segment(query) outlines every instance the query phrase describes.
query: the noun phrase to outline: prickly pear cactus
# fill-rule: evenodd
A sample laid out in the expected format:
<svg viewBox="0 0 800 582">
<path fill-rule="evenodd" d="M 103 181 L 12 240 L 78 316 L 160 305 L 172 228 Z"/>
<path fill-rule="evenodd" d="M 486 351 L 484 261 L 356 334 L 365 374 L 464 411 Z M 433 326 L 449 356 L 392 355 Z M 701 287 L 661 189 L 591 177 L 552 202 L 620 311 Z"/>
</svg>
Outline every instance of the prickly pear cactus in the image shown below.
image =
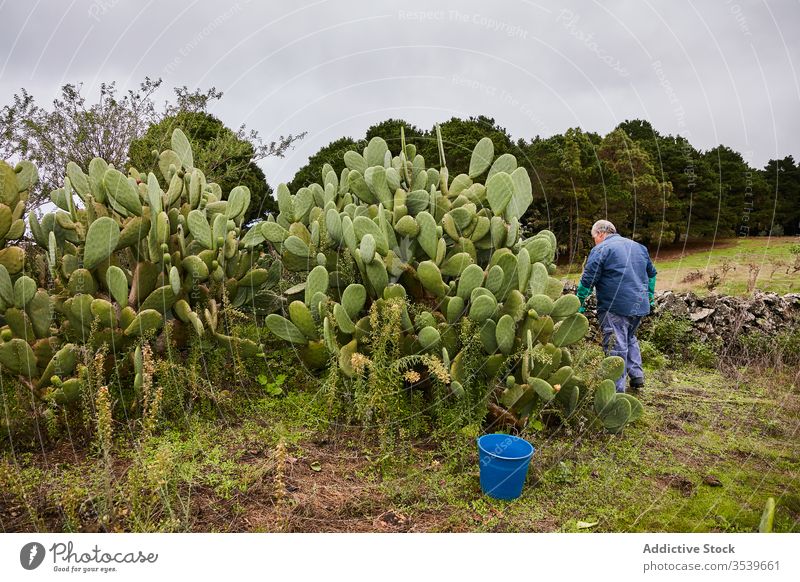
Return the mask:
<svg viewBox="0 0 800 582">
<path fill-rule="evenodd" d="M 0 249 L 0 311 L 4 325 L 0 331 L 0 365 L 29 384 L 36 394 L 64 405 L 79 399 L 83 357 L 86 349 L 107 345 L 119 354 L 146 335 L 158 333 L 168 319 L 175 321 L 179 339 L 193 333 L 216 340 L 220 346 L 246 357 L 261 354 L 261 347 L 253 341 L 228 335 L 219 312 L 219 305 L 229 305 L 244 311 L 270 310 L 282 300 L 268 291 L 281 277 L 281 263 L 270 263 L 261 250 L 261 230 L 245 233 L 242 222 L 251 199 L 248 189 L 240 185 L 225 195 L 216 183 L 207 183 L 202 171 L 194 167 L 191 145 L 179 128 L 172 135 L 172 149 L 159 154 L 160 178 L 152 173 L 143 177 L 134 167 L 125 175 L 101 159 L 92 160 L 86 173 L 74 163 L 67 164 L 64 186 L 50 193 L 57 209 L 39 218 L 33 213 L 28 214 L 31 235 L 44 250 L 52 281 L 50 292 L 40 289 L 34 279 L 22 273 L 24 254 L 17 246 Z M 37 178 L 35 167 L 24 162 L 13 169 L 0 161 L 0 241 L 18 239 L 26 229 L 22 217 L 28 190 Z"/>
<path fill-rule="evenodd" d="M 37 282 L 23 273 L 25 253 L 20 247 L 5 245 L 9 241 L 21 238 L 25 231 L 24 212 L 29 190 L 38 181 L 38 172 L 33 164 L 23 161 L 13 168 L 0 160 L 0 238 L 3 244 L 0 250 L 0 356 L 0 368 L 19 377 L 37 395 L 42 396 L 48 391 L 57 402 L 67 404 L 77 399 L 79 394 L 74 382 L 61 383 L 58 374 L 70 377 L 77 368 L 77 351 L 72 344 L 61 344 L 52 328 L 52 302 L 47 290 L 38 287 Z M 52 382 L 54 378 L 60 385 L 54 386 Z"/>
<path fill-rule="evenodd" d="M 137 337 L 158 331 L 167 319 L 176 319 L 185 331 L 215 338 L 224 347 L 236 349 L 246 356 L 258 354 L 261 348 L 254 342 L 227 336 L 214 315 L 219 303 L 241 308 L 253 302 L 255 295 L 279 282 L 280 264 L 265 269 L 258 246 L 263 240 L 258 232 L 244 234 L 242 222 L 250 202 L 249 189 L 240 185 L 225 195 L 216 183 L 207 183 L 203 171 L 194 167 L 191 146 L 181 129 L 174 130 L 171 149 L 159 154 L 160 179 L 152 173 L 145 176 L 132 167 L 126 175 L 97 157 L 89 165 L 87 175 L 75 163 L 68 164 L 64 186 L 50 195 L 58 209 L 39 220 L 31 214 L 30 227 L 36 242 L 47 250 L 48 262 L 60 293 L 55 297 L 55 307 L 65 320 L 63 331 L 72 341 L 106 343 L 122 350 Z"/>
<path fill-rule="evenodd" d="M 639 419 L 644 411 L 640 402 L 634 396 L 624 393 L 617 393 L 615 383 L 624 373 L 624 361 L 619 356 L 610 356 L 602 360 L 598 373 L 602 380 L 594 391 L 594 410 L 599 420 L 609 433 L 615 434 L 621 432 L 626 425 Z"/>
<path fill-rule="evenodd" d="M 274 335 L 297 346 L 307 365 L 318 368 L 333 360 L 347 378 L 361 373 L 352 363 L 371 353 L 370 307 L 396 298 L 403 301 L 401 346 L 405 355 L 432 354 L 449 368 L 449 388 L 454 397 L 494 398 L 522 422 L 535 410 L 551 403 L 573 413 L 587 383 L 573 371 L 568 347 L 585 337 L 589 321 L 579 312 L 580 302 L 574 295 L 562 296 L 563 283 L 553 277 L 556 237 L 548 230 L 524 238 L 519 220 L 533 200 L 530 177 L 510 153 L 495 158 L 491 139 L 480 139 L 472 154 L 468 173 L 449 178 L 442 143 L 439 136 L 440 168 L 426 168 L 426 162 L 405 139 L 395 156 L 382 138 L 373 138 L 362 152 L 346 152 L 346 167 L 338 177 L 328 164 L 322 168 L 321 181 L 292 193 L 282 184 L 277 188 L 279 214 L 258 225 L 262 237 L 274 246 L 288 270 L 309 271 L 307 282 L 287 291 L 292 300 L 285 316 L 270 314 L 265 323 Z"/>
<path fill-rule="evenodd" d="M 24 214 L 29 190 L 38 180 L 38 173 L 34 165 L 27 161 L 23 161 L 12 167 L 0 159 L 0 266 L 4 266 L 11 276 L 15 276 L 22 272 L 24 264 L 24 252 L 19 246 L 11 246 L 6 243 L 22 238 L 25 232 Z"/>
</svg>

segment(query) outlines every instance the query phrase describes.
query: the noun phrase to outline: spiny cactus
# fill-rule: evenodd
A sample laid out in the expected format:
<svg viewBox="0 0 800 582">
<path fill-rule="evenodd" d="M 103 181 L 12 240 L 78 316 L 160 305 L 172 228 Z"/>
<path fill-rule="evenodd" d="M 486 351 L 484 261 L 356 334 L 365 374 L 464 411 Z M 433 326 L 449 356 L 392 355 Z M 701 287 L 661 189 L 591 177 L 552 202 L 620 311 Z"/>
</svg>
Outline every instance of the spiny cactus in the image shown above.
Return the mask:
<svg viewBox="0 0 800 582">
<path fill-rule="evenodd" d="M 599 373 L 603 379 L 594 392 L 594 411 L 605 428 L 611 433 L 618 433 L 629 423 L 638 420 L 643 412 L 643 407 L 637 399 L 629 394 L 616 392 L 615 381 L 621 377 L 624 372 L 624 362 L 619 356 L 609 356 L 601 362 Z"/>
<path fill-rule="evenodd" d="M 24 263 L 24 252 L 19 246 L 6 246 L 6 242 L 20 239 L 24 235 L 25 229 L 24 214 L 29 191 L 32 186 L 38 181 L 38 173 L 34 165 L 25 160 L 12 167 L 0 159 L 0 266 L 4 267 L 11 276 L 16 276 L 22 271 Z"/>
<path fill-rule="evenodd" d="M 478 392 L 484 399 L 494 385 L 505 386 L 498 400 L 522 419 L 538 405 L 554 400 L 571 414 L 586 383 L 572 372 L 567 346 L 579 341 L 589 329 L 576 296 L 562 296 L 563 283 L 554 278 L 555 236 L 546 230 L 524 239 L 519 220 L 533 200 L 530 177 L 509 153 L 495 159 L 491 139 L 480 139 L 472 154 L 469 172 L 450 179 L 444 161 L 444 146 L 439 140 L 440 168 L 426 168 L 425 160 L 401 135 L 401 150 L 394 156 L 383 139 L 374 137 L 362 152 L 348 151 L 344 156 L 346 167 L 338 176 L 328 164 L 322 167 L 321 181 L 292 193 L 282 183 L 277 190 L 279 214 L 258 225 L 263 238 L 273 245 L 288 270 L 309 272 L 308 281 L 286 292 L 294 300 L 286 316 L 270 315 L 265 324 L 275 335 L 300 347 L 306 363 L 318 368 L 333 359 L 346 377 L 358 374 L 350 363 L 356 354 L 370 355 L 370 321 L 366 315 L 372 306 L 396 298 L 403 299 L 401 344 L 405 355 L 434 354 L 449 367 L 451 392 L 456 396 Z M 468 357 L 465 342 L 479 342 Z M 465 329 L 471 329 L 473 338 L 464 338 Z M 410 311 L 417 312 L 425 308 L 413 321 Z"/>
<path fill-rule="evenodd" d="M 0 251 L 0 313 L 3 325 L 0 334 L 0 367 L 18 376 L 31 386 L 38 381 L 43 371 L 51 372 L 57 368 L 66 369 L 71 373 L 75 367 L 69 345 L 58 349 L 58 341 L 51 336 L 51 302 L 48 293 L 42 289 L 38 289 L 35 280 L 23 274 L 25 253 L 19 246 L 5 246 L 8 241 L 21 238 L 25 229 L 23 216 L 29 190 L 39 180 L 35 166 L 23 160 L 14 168 L 0 160 L 0 239 L 3 247 Z M 70 387 L 62 395 L 70 393 Z"/>
<path fill-rule="evenodd" d="M 9 344 L 0 346 L 0 364 L 25 378 L 40 391 L 56 381 L 69 388 L 64 379 L 81 367 L 70 359 L 55 359 L 66 347 L 110 345 L 115 351 L 125 350 L 141 337 L 157 332 L 167 320 L 175 320 L 181 338 L 193 333 L 214 339 L 223 347 L 249 357 L 262 351 L 254 341 L 228 336 L 217 312 L 220 303 L 242 309 L 271 311 L 282 300 L 267 291 L 280 280 L 281 264 L 268 265 L 259 248 L 264 239 L 259 229 L 244 234 L 242 221 L 250 201 L 249 189 L 240 185 L 225 196 L 217 184 L 207 182 L 202 171 L 194 167 L 191 146 L 182 131 L 176 128 L 172 136 L 172 149 L 159 153 L 159 166 L 166 189 L 153 173 L 143 177 L 134 167 L 125 175 L 99 158 L 92 159 L 86 174 L 76 163 L 68 163 L 64 185 L 50 194 L 57 209 L 39 218 L 33 213 L 28 214 L 31 235 L 44 250 L 53 283 L 49 294 L 25 274 L 12 281 L 22 270 L 22 251 L 14 246 L 0 251 L 0 310 L 7 324 L 2 334 Z M 22 163 L 14 170 L 0 163 L 0 229 L 7 239 L 25 231 L 21 217 L 28 189 L 36 178 L 35 167 Z"/>
<path fill-rule="evenodd" d="M 3 324 L 0 334 L 0 367 L 16 375 L 39 396 L 46 395 L 58 404 L 67 405 L 80 399 L 81 378 L 71 376 L 80 370 L 77 347 L 71 343 L 62 344 L 53 328 L 53 302 L 49 293 L 38 286 L 34 279 L 23 273 L 25 251 L 15 245 L 0 250 L 0 314 Z M 13 169 L 0 160 L 0 230 L 3 234 L 3 243 L 20 238 L 26 229 L 23 216 L 29 190 L 38 180 L 37 168 L 28 162 L 22 161 Z"/>
<path fill-rule="evenodd" d="M 261 268 L 257 247 L 263 240 L 258 232 L 242 235 L 242 221 L 251 198 L 248 188 L 238 185 L 226 197 L 216 183 L 207 183 L 203 171 L 194 167 L 191 146 L 182 131 L 176 128 L 172 136 L 172 148 L 159 154 L 159 165 L 167 191 L 153 173 L 143 176 L 133 167 L 126 176 L 97 157 L 90 162 L 88 176 L 75 164 L 69 163 L 64 186 L 50 195 L 58 210 L 43 217 L 41 222 L 31 215 L 30 226 L 36 241 L 47 249 L 51 270 L 65 292 L 56 298 L 56 308 L 68 321 L 67 335 L 83 342 L 90 337 L 124 347 L 131 339 L 158 330 L 167 318 L 174 318 L 198 334 L 214 336 L 221 345 L 238 347 L 246 356 L 259 352 L 257 343 L 225 336 L 207 307 L 225 300 L 237 308 L 252 302 L 258 292 L 278 282 L 279 270 Z M 77 193 L 83 208 L 73 199 Z"/>
</svg>

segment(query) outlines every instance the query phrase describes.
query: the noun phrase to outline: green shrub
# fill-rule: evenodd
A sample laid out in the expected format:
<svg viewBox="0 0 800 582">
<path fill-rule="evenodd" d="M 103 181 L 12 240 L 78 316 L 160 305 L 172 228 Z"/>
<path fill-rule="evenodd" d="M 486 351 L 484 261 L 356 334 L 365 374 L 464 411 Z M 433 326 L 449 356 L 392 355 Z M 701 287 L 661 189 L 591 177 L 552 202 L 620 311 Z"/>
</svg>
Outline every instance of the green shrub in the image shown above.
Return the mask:
<svg viewBox="0 0 800 582">
<path fill-rule="evenodd" d="M 718 363 L 718 342 L 702 341 L 694 341 L 688 345 L 689 356 L 693 363 L 698 366 L 704 368 L 715 368 Z"/>
<path fill-rule="evenodd" d="M 773 335 L 769 335 L 758 332 L 754 332 L 741 336 L 738 341 L 738 348 L 735 352 L 739 359 L 747 363 L 758 363 L 779 366 L 783 365 L 794 366 L 800 365 L 800 329 L 796 328 Z"/>
<path fill-rule="evenodd" d="M 642 357 L 642 361 L 644 366 L 657 370 L 664 369 L 668 364 L 668 358 L 656 348 L 652 342 L 647 340 L 639 340 L 639 344 Z"/>
<path fill-rule="evenodd" d="M 642 333 L 643 338 L 650 342 L 655 348 L 663 354 L 685 356 L 687 352 L 687 346 L 692 342 L 692 324 L 688 318 L 675 315 L 669 312 L 663 312 L 654 317 L 647 328 Z"/>
</svg>

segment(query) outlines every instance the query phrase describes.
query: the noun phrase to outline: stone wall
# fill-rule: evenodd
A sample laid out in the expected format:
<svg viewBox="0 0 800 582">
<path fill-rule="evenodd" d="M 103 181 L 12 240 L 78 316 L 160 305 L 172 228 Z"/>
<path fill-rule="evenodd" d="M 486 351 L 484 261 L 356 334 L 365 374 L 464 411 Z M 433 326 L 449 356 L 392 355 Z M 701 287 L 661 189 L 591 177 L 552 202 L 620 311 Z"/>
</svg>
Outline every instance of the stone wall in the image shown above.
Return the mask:
<svg viewBox="0 0 800 582">
<path fill-rule="evenodd" d="M 699 297 L 693 293 L 675 293 L 668 291 L 656 293 L 656 313 L 670 312 L 676 315 L 689 317 L 698 340 L 719 338 L 726 342 L 736 339 L 736 335 L 757 332 L 769 335 L 787 331 L 800 325 L 800 294 L 795 293 L 782 296 L 777 294 L 757 291 L 750 297 L 742 297 L 711 294 L 705 297 Z"/>
<path fill-rule="evenodd" d="M 772 335 L 800 327 L 800 294 L 794 293 L 781 296 L 777 294 L 757 291 L 750 297 L 730 296 L 711 294 L 702 298 L 691 292 L 683 293 L 666 292 L 656 292 L 655 301 L 655 315 L 667 312 L 688 318 L 692 323 L 696 338 L 701 341 L 718 338 L 727 344 L 734 342 L 739 335 L 754 332 Z M 588 311 L 593 312 L 596 306 L 594 294 L 588 299 L 587 306 Z M 596 325 L 596 319 L 591 312 L 589 318 L 592 325 Z M 565 292 L 575 292 L 575 286 L 568 285 Z"/>
</svg>

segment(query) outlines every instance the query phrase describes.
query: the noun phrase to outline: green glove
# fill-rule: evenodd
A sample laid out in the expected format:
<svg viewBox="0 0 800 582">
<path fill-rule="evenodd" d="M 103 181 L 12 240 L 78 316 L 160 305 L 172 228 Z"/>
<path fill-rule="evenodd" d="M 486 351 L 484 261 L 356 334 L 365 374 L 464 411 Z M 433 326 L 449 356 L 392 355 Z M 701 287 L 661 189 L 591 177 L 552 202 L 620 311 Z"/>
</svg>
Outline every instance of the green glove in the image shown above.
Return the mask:
<svg viewBox="0 0 800 582">
<path fill-rule="evenodd" d="M 586 311 L 585 306 L 585 301 L 591 293 L 593 291 L 589 288 L 585 287 L 580 283 L 579 283 L 577 288 L 576 295 L 579 299 L 581 305 L 579 309 L 579 313 L 583 313 Z"/>
<path fill-rule="evenodd" d="M 649 278 L 648 291 L 649 302 L 651 307 L 655 307 L 654 296 L 656 284 L 656 276 L 652 276 L 654 277 Z"/>
</svg>

